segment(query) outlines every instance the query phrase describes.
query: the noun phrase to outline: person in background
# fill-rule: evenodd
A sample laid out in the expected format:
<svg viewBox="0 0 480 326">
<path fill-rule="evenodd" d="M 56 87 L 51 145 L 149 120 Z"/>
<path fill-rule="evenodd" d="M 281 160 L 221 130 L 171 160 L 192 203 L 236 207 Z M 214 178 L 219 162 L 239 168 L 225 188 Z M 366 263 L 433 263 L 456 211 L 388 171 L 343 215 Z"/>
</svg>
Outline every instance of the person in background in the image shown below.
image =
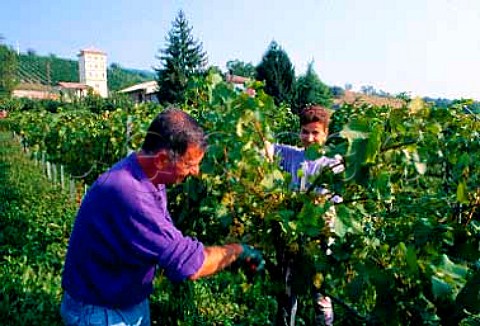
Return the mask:
<svg viewBox="0 0 480 326">
<path fill-rule="evenodd" d="M 315 160 L 311 160 L 307 159 L 305 150 L 312 145 L 318 145 L 323 146 L 327 140 L 329 121 L 329 114 L 327 108 L 317 105 L 312 105 L 304 108 L 300 114 L 300 139 L 303 147 L 299 147 L 288 145 L 266 143 L 267 158 L 272 159 L 277 156 L 280 161 L 280 167 L 285 171 L 290 173 L 292 178 L 292 188 L 301 191 L 306 191 L 309 185 L 308 180 L 313 176 L 318 175 L 324 168 L 330 168 L 336 174 L 340 173 L 344 171 L 343 159 L 339 154 L 332 158 L 322 156 Z M 334 314 L 331 299 L 318 291 L 314 291 L 316 325 L 333 325 Z M 290 298 L 290 311 L 285 313 L 288 325 L 291 326 L 295 325 L 295 318 L 297 307 L 297 297 L 289 288 L 285 290 Z M 316 191 L 320 201 L 327 199 L 336 204 L 341 203 L 342 199 L 340 196 L 331 194 L 328 189 L 322 188 L 317 188 Z M 335 231 L 335 210 L 333 204 L 323 217 L 332 233 Z M 327 245 L 329 248 L 333 243 L 333 238 L 329 238 Z M 331 255 L 331 250 L 327 247 L 326 254 Z"/>
<path fill-rule="evenodd" d="M 192 117 L 179 109 L 168 109 L 157 115 L 152 121 L 140 151 L 131 154 L 118 162 L 109 170 L 100 176 L 90 188 L 80 206 L 69 242 L 62 278 L 64 293 L 60 311 L 65 325 L 150 325 L 149 295 L 154 291 L 152 283 L 157 269 L 163 269 L 167 277 L 173 281 L 194 280 L 215 274 L 236 261 L 245 262 L 259 270 L 263 269 L 264 261 L 260 252 L 248 245 L 236 243 L 219 246 L 205 246 L 199 240 L 184 235 L 175 227 L 167 207 L 166 186 L 182 182 L 186 177 L 197 175 L 206 149 L 206 142 L 203 130 Z"/>
</svg>

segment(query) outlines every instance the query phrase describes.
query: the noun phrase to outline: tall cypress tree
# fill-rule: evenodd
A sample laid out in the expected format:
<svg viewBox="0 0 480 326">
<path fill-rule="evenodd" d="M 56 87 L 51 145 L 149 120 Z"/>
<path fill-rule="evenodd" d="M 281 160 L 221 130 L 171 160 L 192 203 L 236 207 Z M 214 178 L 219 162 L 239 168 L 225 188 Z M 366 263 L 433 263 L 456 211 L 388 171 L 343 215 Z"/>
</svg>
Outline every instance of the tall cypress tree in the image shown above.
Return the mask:
<svg viewBox="0 0 480 326">
<path fill-rule="evenodd" d="M 160 103 L 176 103 L 183 102 L 185 93 L 189 79 L 193 76 L 203 73 L 207 63 L 206 53 L 202 50 L 202 43 L 192 37 L 192 27 L 190 27 L 183 11 L 179 11 L 178 15 L 174 21 L 166 39 L 167 45 L 165 49 L 160 50 L 160 55 L 156 57 L 161 61 L 161 67 L 157 70 L 157 80 L 159 88 L 158 97 Z"/>
<path fill-rule="evenodd" d="M 298 78 L 295 89 L 295 98 L 293 108 L 293 112 L 299 112 L 305 105 L 310 104 L 317 104 L 325 106 L 329 106 L 331 103 L 331 98 L 332 96 L 329 87 L 322 82 L 316 73 L 313 68 L 313 62 L 310 62 L 307 69 L 306 73 Z"/>
<path fill-rule="evenodd" d="M 294 68 L 286 52 L 274 41 L 272 41 L 269 46 L 267 51 L 263 57 L 260 63 L 256 68 L 256 79 L 265 82 L 265 92 L 270 95 L 273 96 L 276 104 L 285 103 L 291 104 L 293 98 L 294 90 L 295 75 Z"/>
</svg>

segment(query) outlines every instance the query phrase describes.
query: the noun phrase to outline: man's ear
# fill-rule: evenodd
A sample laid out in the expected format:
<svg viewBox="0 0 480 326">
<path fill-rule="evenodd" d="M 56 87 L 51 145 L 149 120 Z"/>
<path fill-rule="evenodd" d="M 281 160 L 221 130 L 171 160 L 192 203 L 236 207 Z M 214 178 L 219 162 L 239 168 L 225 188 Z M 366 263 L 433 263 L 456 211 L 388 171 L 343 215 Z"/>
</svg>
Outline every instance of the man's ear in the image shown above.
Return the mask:
<svg viewBox="0 0 480 326">
<path fill-rule="evenodd" d="M 169 155 L 167 151 L 165 150 L 159 150 L 155 155 L 153 159 L 154 161 L 155 166 L 159 169 L 162 170 L 168 165 L 171 160 Z"/>
</svg>

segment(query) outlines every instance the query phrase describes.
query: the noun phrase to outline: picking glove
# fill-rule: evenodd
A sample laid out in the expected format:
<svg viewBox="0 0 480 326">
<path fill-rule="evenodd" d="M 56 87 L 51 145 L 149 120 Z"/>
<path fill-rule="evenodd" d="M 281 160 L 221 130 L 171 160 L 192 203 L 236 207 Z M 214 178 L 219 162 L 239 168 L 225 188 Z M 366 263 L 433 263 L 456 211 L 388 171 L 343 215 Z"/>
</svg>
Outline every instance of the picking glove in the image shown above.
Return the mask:
<svg viewBox="0 0 480 326">
<path fill-rule="evenodd" d="M 256 249 L 251 246 L 244 244 L 242 244 L 242 248 L 243 250 L 241 254 L 239 255 L 238 260 L 239 260 L 246 264 L 247 268 L 252 272 L 262 272 L 265 267 L 265 261 L 260 251 Z"/>
</svg>

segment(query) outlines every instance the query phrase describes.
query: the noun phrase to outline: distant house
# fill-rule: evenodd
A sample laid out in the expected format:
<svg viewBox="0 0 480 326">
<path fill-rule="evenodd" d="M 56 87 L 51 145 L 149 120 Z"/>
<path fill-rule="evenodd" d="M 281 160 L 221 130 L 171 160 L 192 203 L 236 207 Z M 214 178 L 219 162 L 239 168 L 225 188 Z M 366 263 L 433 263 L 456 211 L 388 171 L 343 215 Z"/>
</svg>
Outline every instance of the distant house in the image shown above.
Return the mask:
<svg viewBox="0 0 480 326">
<path fill-rule="evenodd" d="M 88 91 L 91 87 L 88 85 L 80 83 L 72 82 L 58 82 L 56 89 L 60 92 L 62 99 L 66 100 L 70 100 L 74 98 L 80 98 L 85 97 L 88 93 Z"/>
<path fill-rule="evenodd" d="M 142 83 L 133 85 L 127 88 L 120 90 L 119 93 L 123 93 L 128 95 L 136 103 L 140 103 L 149 102 L 158 103 L 158 96 L 157 98 L 158 86 L 157 81 L 148 81 Z"/>
<path fill-rule="evenodd" d="M 225 81 L 234 85 L 234 88 L 240 90 L 244 91 L 246 88 L 246 83 L 250 81 L 250 79 L 249 78 L 237 75 L 226 74 Z"/>
<path fill-rule="evenodd" d="M 149 81 L 137 84 L 136 84 L 124 89 L 120 90 L 119 93 L 127 94 L 136 103 L 141 103 L 148 102 L 159 103 L 157 95 L 158 93 L 158 85 L 157 81 Z M 236 75 L 227 74 L 225 78 L 225 82 L 233 84 L 235 89 L 241 92 L 245 92 L 251 96 L 255 96 L 255 90 L 249 88 L 247 89 L 246 85 L 250 80 L 249 78 Z"/>
<path fill-rule="evenodd" d="M 58 92 L 55 91 L 52 87 L 45 85 L 37 83 L 21 83 L 12 91 L 12 96 L 18 98 L 41 99 L 53 99 L 55 100 L 59 98 Z"/>
<path fill-rule="evenodd" d="M 225 78 L 225 82 L 233 84 L 234 88 L 239 91 L 244 92 L 251 96 L 255 96 L 255 89 L 251 88 L 247 88 L 247 83 L 251 81 L 251 79 L 243 76 L 227 74 Z"/>
</svg>

